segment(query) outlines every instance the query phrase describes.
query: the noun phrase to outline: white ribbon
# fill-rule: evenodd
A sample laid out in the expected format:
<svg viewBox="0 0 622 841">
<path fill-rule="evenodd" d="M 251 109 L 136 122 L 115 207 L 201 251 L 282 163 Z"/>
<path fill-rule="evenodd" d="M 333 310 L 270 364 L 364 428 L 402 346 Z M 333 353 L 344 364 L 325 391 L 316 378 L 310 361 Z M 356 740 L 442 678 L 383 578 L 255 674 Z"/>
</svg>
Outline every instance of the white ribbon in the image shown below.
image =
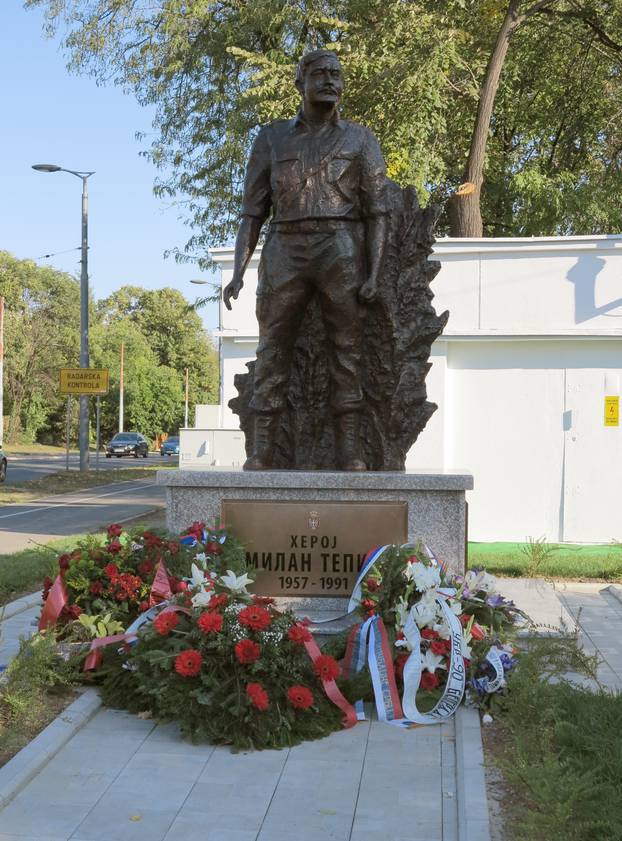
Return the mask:
<svg viewBox="0 0 622 841">
<path fill-rule="evenodd" d="M 466 670 L 464 662 L 462 626 L 459 621 L 443 597 L 436 597 L 436 603 L 441 609 L 450 629 L 450 659 L 447 680 L 442 696 L 430 712 L 420 713 L 416 704 L 416 694 L 420 684 L 422 672 L 421 653 L 421 636 L 411 609 L 403 630 L 404 636 L 412 651 L 405 665 L 403 674 L 404 690 L 402 705 L 404 714 L 408 720 L 418 724 L 435 724 L 453 715 L 460 703 L 464 694 L 466 679 Z"/>
</svg>

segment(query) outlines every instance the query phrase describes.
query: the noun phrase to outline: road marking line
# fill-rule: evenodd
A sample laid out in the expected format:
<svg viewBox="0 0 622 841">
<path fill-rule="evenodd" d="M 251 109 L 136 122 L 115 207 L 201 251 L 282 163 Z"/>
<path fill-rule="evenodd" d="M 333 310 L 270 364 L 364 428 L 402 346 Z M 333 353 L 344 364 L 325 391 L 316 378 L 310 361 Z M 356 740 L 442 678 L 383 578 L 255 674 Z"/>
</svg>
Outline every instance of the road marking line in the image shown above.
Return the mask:
<svg viewBox="0 0 622 841">
<path fill-rule="evenodd" d="M 0 519 L 2 519 L 29 514 L 35 514 L 46 510 L 57 509 L 65 507 L 80 506 L 80 503 L 85 503 L 96 499 L 100 499 L 104 497 L 117 494 L 127 493 L 140 488 L 156 487 L 158 483 L 153 483 L 146 485 L 141 485 L 136 487 L 118 491 L 114 491 L 103 494 L 90 497 L 72 502 L 62 503 L 55 505 L 49 505 L 41 507 L 31 507 L 24 511 L 7 514 L 1 514 Z"/>
</svg>

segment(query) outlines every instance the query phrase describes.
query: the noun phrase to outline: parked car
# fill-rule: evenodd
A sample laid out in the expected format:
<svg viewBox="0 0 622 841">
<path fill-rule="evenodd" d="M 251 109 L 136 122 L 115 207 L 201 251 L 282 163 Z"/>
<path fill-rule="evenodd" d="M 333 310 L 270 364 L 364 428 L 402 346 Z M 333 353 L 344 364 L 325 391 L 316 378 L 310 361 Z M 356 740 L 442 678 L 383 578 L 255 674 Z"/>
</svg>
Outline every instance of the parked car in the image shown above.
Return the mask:
<svg viewBox="0 0 622 841">
<path fill-rule="evenodd" d="M 179 446 L 180 440 L 178 436 L 170 436 L 163 442 L 160 448 L 160 454 L 162 457 L 166 455 L 170 457 L 170 456 L 179 454 Z"/>
<path fill-rule="evenodd" d="M 110 458 L 113 456 L 120 457 L 126 455 L 133 455 L 136 459 L 141 455 L 146 459 L 148 455 L 149 447 L 147 440 L 141 434 L 132 432 L 125 432 L 116 434 L 106 447 L 106 458 Z"/>
<path fill-rule="evenodd" d="M 6 478 L 7 472 L 7 459 L 1 447 L 0 450 L 0 483 L 4 482 Z"/>
</svg>

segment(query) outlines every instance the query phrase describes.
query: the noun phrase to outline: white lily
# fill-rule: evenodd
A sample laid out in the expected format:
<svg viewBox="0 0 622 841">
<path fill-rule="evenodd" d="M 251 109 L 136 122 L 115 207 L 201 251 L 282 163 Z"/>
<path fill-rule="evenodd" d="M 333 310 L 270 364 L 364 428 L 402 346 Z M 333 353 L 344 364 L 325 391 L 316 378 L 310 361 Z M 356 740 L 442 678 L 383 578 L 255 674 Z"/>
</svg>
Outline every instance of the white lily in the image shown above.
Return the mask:
<svg viewBox="0 0 622 841">
<path fill-rule="evenodd" d="M 441 621 L 441 622 L 433 625 L 433 629 L 438 635 L 442 639 L 450 639 L 451 635 L 450 630 L 448 625 L 445 621 Z"/>
<path fill-rule="evenodd" d="M 493 593 L 497 592 L 497 581 L 496 577 L 482 570 L 478 572 L 468 571 L 465 576 L 464 582 L 466 587 L 473 593 L 479 591 L 483 591 L 489 593 Z"/>
<path fill-rule="evenodd" d="M 419 628 L 423 628 L 431 624 L 436 617 L 436 606 L 435 602 L 424 597 L 411 608 L 411 616 L 417 624 Z"/>
<path fill-rule="evenodd" d="M 191 568 L 192 587 L 203 587 L 205 583 L 205 576 L 203 570 L 199 569 L 196 564 L 192 563 Z"/>
<path fill-rule="evenodd" d="M 468 643 L 470 642 L 470 634 L 467 638 L 463 631 L 462 651 L 463 657 L 469 660 L 472 659 L 472 652 L 471 648 Z"/>
<path fill-rule="evenodd" d="M 247 593 L 246 586 L 254 581 L 245 573 L 239 577 L 231 570 L 227 570 L 227 575 L 221 576 L 220 580 L 223 586 L 234 593 Z"/>
<path fill-rule="evenodd" d="M 204 553 L 198 553 L 195 557 L 195 561 L 201 564 L 203 568 L 205 568 L 206 560 L 206 554 Z"/>
<path fill-rule="evenodd" d="M 200 589 L 193 596 L 191 600 L 194 607 L 206 607 L 209 603 L 213 595 L 213 591 L 207 591 L 204 589 Z"/>
<path fill-rule="evenodd" d="M 462 614 L 462 606 L 460 602 L 456 600 L 449 599 L 448 604 L 450 609 L 454 615 L 459 616 Z"/>
<path fill-rule="evenodd" d="M 431 650 L 427 650 L 425 655 L 421 654 L 421 658 L 423 669 L 433 674 L 438 668 L 446 668 L 446 666 L 441 664 L 444 658 L 442 655 L 436 655 Z"/>
</svg>

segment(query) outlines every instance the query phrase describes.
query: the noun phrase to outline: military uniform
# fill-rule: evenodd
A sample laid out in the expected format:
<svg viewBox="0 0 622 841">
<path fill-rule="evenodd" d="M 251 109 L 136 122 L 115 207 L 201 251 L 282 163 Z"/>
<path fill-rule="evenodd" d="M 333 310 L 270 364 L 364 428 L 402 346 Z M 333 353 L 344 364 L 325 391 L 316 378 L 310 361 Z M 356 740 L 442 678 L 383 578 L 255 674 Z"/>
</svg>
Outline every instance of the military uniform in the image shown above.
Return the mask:
<svg viewBox="0 0 622 841">
<path fill-rule="evenodd" d="M 365 220 L 387 212 L 385 193 L 386 173 L 382 155 L 373 133 L 363 126 L 340 119 L 338 115 L 318 129 L 307 124 L 301 112 L 295 119 L 275 121 L 261 129 L 253 145 L 246 174 L 242 214 L 265 221 L 271 214 L 270 228 L 261 256 L 256 310 L 260 333 L 251 406 L 259 414 L 275 414 L 283 411 L 289 377 L 291 354 L 306 307 L 314 292 L 318 297 L 327 333 L 332 409 L 338 415 L 360 410 L 362 403 L 360 368 L 362 337 L 358 290 L 366 279 Z"/>
</svg>

